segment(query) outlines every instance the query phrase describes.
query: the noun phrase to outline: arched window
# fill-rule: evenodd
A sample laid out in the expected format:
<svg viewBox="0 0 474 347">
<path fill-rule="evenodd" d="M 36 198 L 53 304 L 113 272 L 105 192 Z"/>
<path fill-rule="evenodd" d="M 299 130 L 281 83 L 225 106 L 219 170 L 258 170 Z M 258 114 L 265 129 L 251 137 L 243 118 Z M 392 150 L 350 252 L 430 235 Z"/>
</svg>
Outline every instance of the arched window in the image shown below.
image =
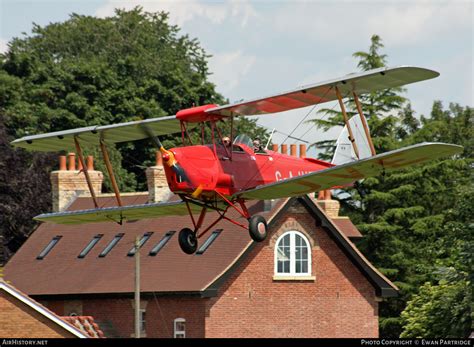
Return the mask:
<svg viewBox="0 0 474 347">
<path fill-rule="evenodd" d="M 185 338 L 186 332 L 185 334 L 186 328 L 186 320 L 183 318 L 176 318 L 174 321 L 174 338 Z"/>
<path fill-rule="evenodd" d="M 295 231 L 289 231 L 280 236 L 276 242 L 275 251 L 275 275 L 296 276 L 307 276 L 311 274 L 311 249 L 310 244 L 306 237 L 301 232 Z"/>
</svg>

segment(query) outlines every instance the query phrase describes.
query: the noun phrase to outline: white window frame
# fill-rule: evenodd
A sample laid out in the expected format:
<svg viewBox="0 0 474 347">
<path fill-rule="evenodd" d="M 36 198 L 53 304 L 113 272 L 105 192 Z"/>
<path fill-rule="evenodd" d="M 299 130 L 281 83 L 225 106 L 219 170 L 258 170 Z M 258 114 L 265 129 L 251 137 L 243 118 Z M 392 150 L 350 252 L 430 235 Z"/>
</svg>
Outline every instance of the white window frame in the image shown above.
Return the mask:
<svg viewBox="0 0 474 347">
<path fill-rule="evenodd" d="M 274 274 L 276 277 L 281 276 L 302 277 L 306 277 L 311 276 L 312 270 L 311 264 L 312 264 L 311 244 L 307 238 L 302 232 L 294 230 L 284 232 L 282 235 L 281 234 L 275 243 L 274 252 Z M 295 235 L 299 236 L 303 239 L 308 250 L 308 271 L 303 273 L 296 273 L 296 267 L 295 256 L 296 248 Z M 290 235 L 290 272 L 278 272 L 278 247 L 281 240 L 288 234 Z"/>
<path fill-rule="evenodd" d="M 186 327 L 185 330 L 177 330 L 177 323 L 185 323 L 186 325 L 186 320 L 183 318 L 176 318 L 174 321 L 174 338 L 185 338 L 186 336 Z"/>
<path fill-rule="evenodd" d="M 139 314 L 140 312 L 139 318 L 139 322 L 140 332 L 142 333 L 146 333 L 146 309 L 139 309 Z"/>
</svg>

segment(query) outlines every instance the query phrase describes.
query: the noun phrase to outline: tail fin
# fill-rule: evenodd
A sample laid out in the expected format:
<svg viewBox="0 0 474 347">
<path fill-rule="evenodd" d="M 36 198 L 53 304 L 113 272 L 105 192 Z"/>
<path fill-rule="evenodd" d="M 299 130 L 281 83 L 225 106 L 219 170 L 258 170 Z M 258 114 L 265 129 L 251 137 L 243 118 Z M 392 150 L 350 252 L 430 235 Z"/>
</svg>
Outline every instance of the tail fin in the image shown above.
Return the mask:
<svg viewBox="0 0 474 347">
<path fill-rule="evenodd" d="M 336 144 L 336 148 L 331 164 L 339 165 L 350 162 L 370 157 L 371 153 L 369 142 L 367 138 L 361 121 L 359 116 L 355 116 L 349 119 L 349 124 L 351 128 L 354 138 L 359 154 L 359 159 L 356 156 L 351 142 L 349 136 L 347 126 L 344 127 L 337 140 Z"/>
</svg>

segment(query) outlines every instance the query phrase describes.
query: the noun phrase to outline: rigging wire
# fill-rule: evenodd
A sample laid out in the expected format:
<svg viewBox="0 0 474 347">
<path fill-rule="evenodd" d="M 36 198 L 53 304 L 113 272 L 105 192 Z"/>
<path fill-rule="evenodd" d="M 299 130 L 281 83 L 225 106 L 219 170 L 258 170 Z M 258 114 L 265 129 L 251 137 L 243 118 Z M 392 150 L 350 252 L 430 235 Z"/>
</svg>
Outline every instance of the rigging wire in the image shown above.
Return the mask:
<svg viewBox="0 0 474 347">
<path fill-rule="evenodd" d="M 285 139 L 282 143 L 283 144 L 294 132 L 309 115 L 324 98 L 327 94 L 332 88 L 333 87 L 329 87 L 326 91 L 322 97 L 320 98 L 320 102 L 316 103 L 306 115 L 304 116 L 293 130 Z M 267 168 L 275 163 L 275 161 L 271 160 L 273 161 L 268 161 L 263 164 L 258 171 L 257 169 L 255 173 L 248 181 L 243 185 L 244 189 L 248 188 L 248 184 L 259 174 L 265 169 L 267 169 Z"/>
<path fill-rule="evenodd" d="M 158 308 L 160 313 L 161 319 L 168 335 L 169 336 L 171 336 L 171 332 L 170 331 L 167 323 L 164 316 L 163 312 L 161 308 L 161 306 L 158 301 L 157 297 L 154 291 L 152 292 L 155 300 L 155 302 Z"/>
<path fill-rule="evenodd" d="M 308 143 L 310 142 L 305 140 L 304 140 L 301 138 L 291 136 L 286 133 L 280 131 L 275 128 L 271 128 L 261 124 L 256 124 L 260 127 L 262 127 L 272 131 L 271 136 L 270 134 L 269 140 L 270 140 L 273 133 L 278 133 L 284 135 L 301 142 Z"/>
</svg>

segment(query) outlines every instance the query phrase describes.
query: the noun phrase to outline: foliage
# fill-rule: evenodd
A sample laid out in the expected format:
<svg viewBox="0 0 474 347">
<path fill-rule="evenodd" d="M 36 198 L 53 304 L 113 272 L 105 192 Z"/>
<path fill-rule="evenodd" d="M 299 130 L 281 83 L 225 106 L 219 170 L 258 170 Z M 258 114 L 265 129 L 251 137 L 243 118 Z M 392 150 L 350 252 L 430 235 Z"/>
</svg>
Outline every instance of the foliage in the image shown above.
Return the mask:
<svg viewBox="0 0 474 347">
<path fill-rule="evenodd" d="M 406 90 L 400 87 L 376 91 L 359 96 L 359 100 L 372 134 L 376 150 L 381 151 L 393 150 L 396 146 L 390 136 L 395 126 L 396 120 L 391 113 L 401 110 L 407 99 L 399 94 Z M 357 58 L 358 62 L 357 66 L 364 71 L 388 66 L 387 65 L 387 56 L 379 52 L 384 46 L 381 39 L 378 35 L 371 36 L 371 44 L 368 52 L 359 51 L 354 53 L 353 57 Z M 334 109 L 323 108 L 318 111 L 321 117 L 308 121 L 315 124 L 317 128 L 320 128 L 326 131 L 335 126 L 344 126 L 344 124 L 342 112 Z M 326 141 L 314 143 L 313 145 L 324 150 L 320 153 L 319 158 L 329 160 L 333 154 L 335 141 Z M 347 116 L 350 118 L 354 115 L 358 114 L 355 102 L 352 98 L 352 95 L 342 95 L 342 97 L 350 97 L 345 103 Z"/>
<path fill-rule="evenodd" d="M 465 213 L 463 218 L 455 213 L 460 213 L 462 204 L 472 204 L 473 181 L 472 176 L 472 151 L 468 152 L 471 141 L 471 131 L 451 132 L 451 128 L 464 123 L 467 116 L 473 119 L 473 110 L 452 105 L 449 111 L 445 111 L 435 101 L 431 118 L 422 118 L 420 128 L 408 127 L 401 121 L 392 134 L 394 143 L 402 146 L 423 141 L 439 140 L 466 146 L 463 155 L 459 158 L 434 161 L 421 166 L 415 166 L 399 171 L 365 180 L 358 183 L 343 202 L 345 210 L 359 222 L 359 227 L 364 236 L 363 241 L 358 245 L 367 257 L 389 277 L 400 289 L 400 297 L 382 303 L 380 312 L 381 318 L 381 335 L 387 337 L 396 337 L 401 333 L 406 322 L 400 318 L 400 314 L 405 308 L 407 301 L 415 294 L 424 283 L 437 281 L 436 273 L 440 266 L 452 266 L 457 270 L 461 269 L 459 264 L 450 260 L 450 255 L 459 254 L 468 242 L 472 242 L 473 233 L 466 230 L 468 225 L 472 224 L 472 214 Z M 439 120 L 439 111 L 445 116 L 444 120 Z M 444 317 L 448 321 L 451 317 L 446 313 Z M 401 133 L 404 137 L 403 141 L 399 138 Z"/>
<path fill-rule="evenodd" d="M 35 25 L 31 36 L 11 41 L 9 51 L 0 58 L 0 107 L 4 116 L 9 135 L 16 138 L 25 135 L 93 125 L 116 123 L 174 114 L 182 108 L 222 101 L 222 97 L 215 92 L 213 84 L 208 81 L 207 55 L 197 40 L 179 34 L 179 28 L 168 24 L 168 13 L 147 13 L 138 8 L 130 11 L 117 10 L 115 16 L 103 19 L 74 14 L 64 23 L 53 23 L 43 27 Z M 123 191 L 146 187 L 142 164 L 154 157 L 154 150 L 146 141 L 118 146 L 120 153 L 113 150 L 111 156 L 118 171 Z M 166 141 L 170 144 L 176 144 L 176 137 L 169 136 Z"/>
<path fill-rule="evenodd" d="M 468 338 L 470 331 L 470 304 L 469 299 L 473 296 L 468 294 L 471 289 L 467 281 L 459 281 L 451 283 L 442 280 L 439 284 L 433 285 L 428 282 L 421 287 L 418 293 L 413 299 L 409 301 L 406 308 L 402 313 L 402 317 L 405 321 L 404 329 L 400 337 L 409 338 L 457 338 L 461 337 Z"/>
<path fill-rule="evenodd" d="M 42 211 L 48 211 L 51 207 L 51 189 L 49 179 L 49 173 L 56 161 L 54 155 L 46 154 L 33 155 L 25 151 L 13 149 L 8 142 L 12 139 L 7 136 L 3 118 L 0 113 L 0 230 L 0 240 L 4 241 L 0 246 L 3 250 L 3 256 L 7 258 L 19 248 L 37 224 L 32 218 Z M 0 258 L 0 264 L 6 260 Z"/>
<path fill-rule="evenodd" d="M 341 201 L 343 210 L 358 226 L 364 237 L 357 245 L 369 259 L 399 287 L 399 297 L 382 302 L 380 306 L 380 333 L 383 337 L 414 336 L 428 337 L 445 335 L 464 337 L 472 319 L 468 303 L 472 300 L 470 286 L 472 282 L 472 256 L 466 255 L 473 246 L 472 196 L 473 188 L 472 174 L 474 139 L 474 112 L 472 108 L 451 103 L 446 110 L 440 101 L 435 101 L 429 117 L 417 117 L 408 100 L 398 95 L 403 89 L 392 89 L 370 94 L 360 99 L 374 139 L 374 144 L 378 153 L 422 142 L 442 142 L 462 145 L 465 151 L 458 157 L 435 161 L 359 181 L 350 189 L 341 190 L 337 198 Z M 386 66 L 387 56 L 378 53 L 383 46 L 380 37 L 373 35 L 369 52 L 356 52 L 353 56 L 359 60 L 358 66 L 364 70 Z M 332 127 L 342 125 L 342 114 L 334 110 L 321 110 L 329 115 L 328 120 L 314 120 L 317 126 L 327 130 Z M 451 269 L 459 275 L 457 280 L 446 281 L 438 274 L 444 269 Z M 352 100 L 345 103 L 350 117 L 356 110 Z M 326 159 L 334 148 L 333 143 L 326 143 Z M 442 313 L 429 317 L 438 308 Z M 462 264 L 470 259 L 470 268 Z M 443 325 L 450 328 L 440 329 Z"/>
<path fill-rule="evenodd" d="M 460 192 L 455 205 L 446 215 L 446 221 L 442 228 L 445 236 L 436 240 L 434 245 L 438 252 L 435 268 L 435 281 L 425 283 L 415 295 L 410 299 L 401 315 L 404 327 L 400 337 L 443 337 L 448 338 L 463 337 L 467 338 L 470 334 L 473 321 L 473 313 L 472 309 L 473 295 L 472 285 L 473 281 L 474 255 L 472 251 L 474 244 L 474 225 L 473 221 L 474 209 L 472 202 L 473 186 Z"/>
</svg>

